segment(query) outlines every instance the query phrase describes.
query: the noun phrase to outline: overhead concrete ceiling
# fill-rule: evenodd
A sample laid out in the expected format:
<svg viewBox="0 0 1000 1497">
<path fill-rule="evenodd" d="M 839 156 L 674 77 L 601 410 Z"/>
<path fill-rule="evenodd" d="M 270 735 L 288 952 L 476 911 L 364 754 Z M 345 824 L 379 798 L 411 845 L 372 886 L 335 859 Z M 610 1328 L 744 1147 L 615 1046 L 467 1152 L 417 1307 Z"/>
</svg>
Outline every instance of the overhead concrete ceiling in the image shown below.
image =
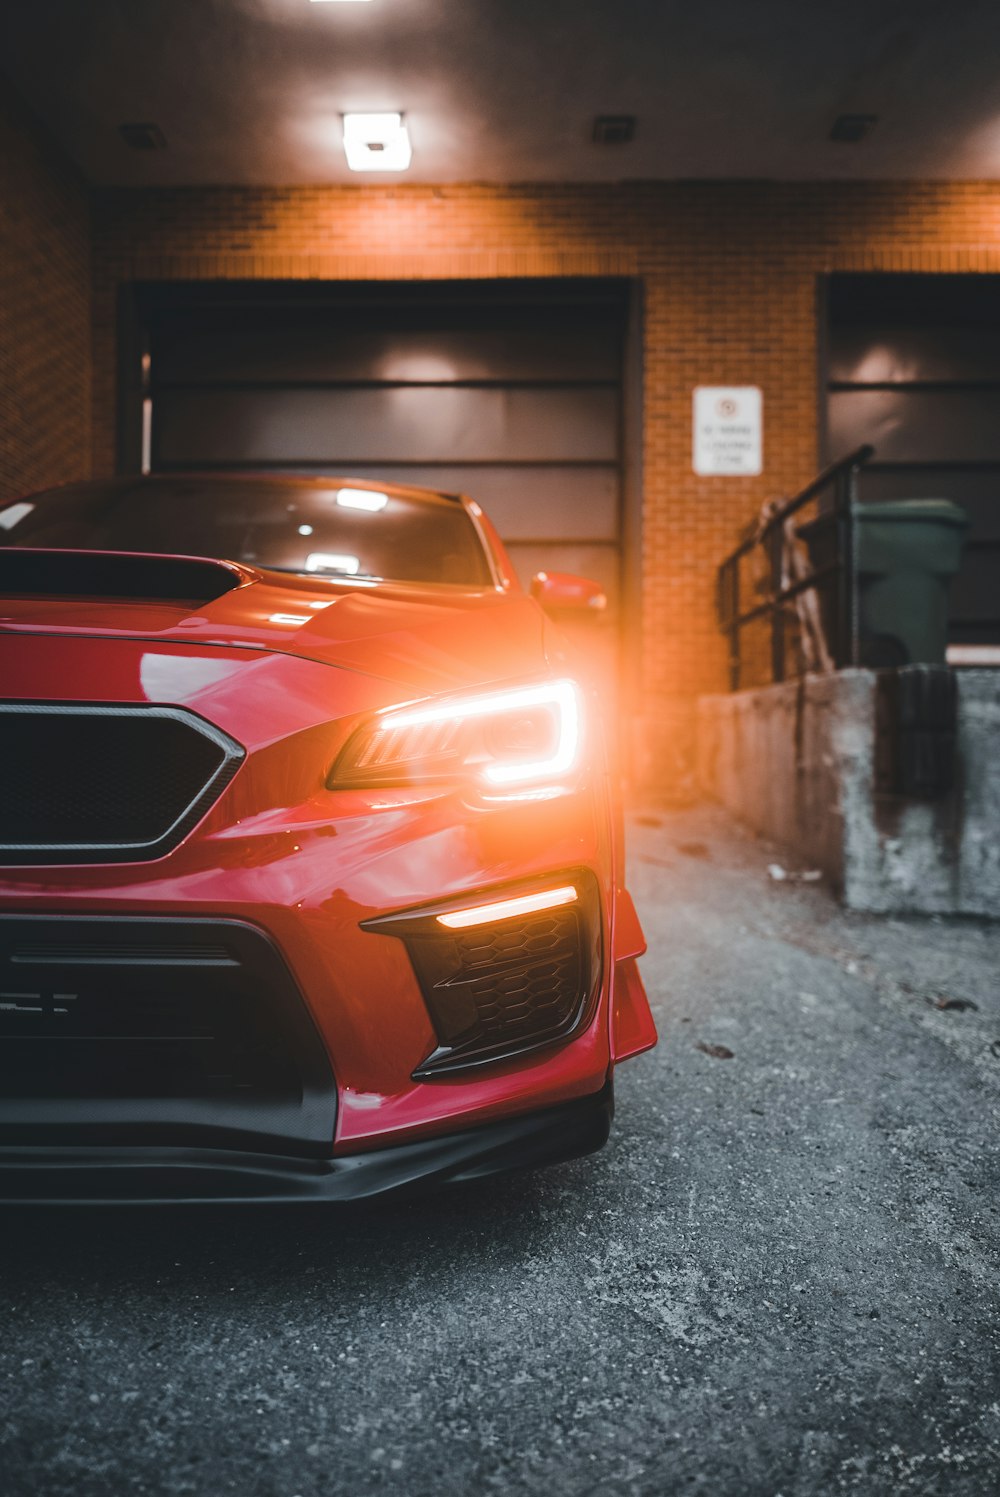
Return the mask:
<svg viewBox="0 0 1000 1497">
<path fill-rule="evenodd" d="M 349 173 L 340 143 L 343 111 L 404 111 L 412 138 L 413 164 L 403 180 L 440 183 L 702 178 L 851 179 L 995 179 L 1000 177 L 1000 4 L 995 0 L 577 0 L 373 0 L 369 3 L 311 3 L 307 0 L 5 0 L 0 10 L 0 65 L 93 183 L 126 185 L 331 183 L 380 180 Z M 638 123 L 632 143 L 614 146 L 594 144 L 591 125 L 597 114 L 632 114 Z M 166 150 L 139 152 L 123 143 L 119 125 L 154 121 L 167 139 Z M 832 123 L 842 113 L 879 116 L 869 136 L 852 145 L 829 140 Z"/>
</svg>

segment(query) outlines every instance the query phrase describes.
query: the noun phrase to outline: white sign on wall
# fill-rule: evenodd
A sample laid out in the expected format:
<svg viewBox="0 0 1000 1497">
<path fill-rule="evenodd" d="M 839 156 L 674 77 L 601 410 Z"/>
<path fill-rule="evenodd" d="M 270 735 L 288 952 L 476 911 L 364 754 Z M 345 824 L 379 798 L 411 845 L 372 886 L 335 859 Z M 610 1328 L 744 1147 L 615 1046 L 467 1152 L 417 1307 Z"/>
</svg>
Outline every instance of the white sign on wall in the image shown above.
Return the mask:
<svg viewBox="0 0 1000 1497">
<path fill-rule="evenodd" d="M 702 476 L 727 475 L 759 475 L 762 471 L 762 392 L 758 386 L 736 387 L 695 387 L 693 394 L 693 465 L 695 473 Z"/>
</svg>

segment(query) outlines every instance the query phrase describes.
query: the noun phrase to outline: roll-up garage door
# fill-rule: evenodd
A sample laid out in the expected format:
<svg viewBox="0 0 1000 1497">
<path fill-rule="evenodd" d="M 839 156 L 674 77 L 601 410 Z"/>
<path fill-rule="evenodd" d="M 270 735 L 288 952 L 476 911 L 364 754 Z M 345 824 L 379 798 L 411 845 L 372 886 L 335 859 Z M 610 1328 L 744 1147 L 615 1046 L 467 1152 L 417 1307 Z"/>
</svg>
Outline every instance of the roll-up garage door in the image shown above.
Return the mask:
<svg viewBox="0 0 1000 1497">
<path fill-rule="evenodd" d="M 949 637 L 957 659 L 969 656 L 969 647 L 1000 646 L 1000 275 L 844 274 L 830 277 L 826 447 L 831 461 L 868 441 L 877 449 L 874 461 L 861 475 L 860 500 L 945 497 L 964 507 L 971 524 L 962 570 L 950 591 Z"/>
<path fill-rule="evenodd" d="M 601 581 L 617 616 L 622 588 L 622 371 L 627 289 L 619 282 L 548 281 L 404 285 L 218 284 L 142 288 L 139 305 L 144 350 L 148 355 L 148 463 L 153 471 L 266 469 L 288 472 L 332 472 L 466 492 L 482 502 L 499 530 L 525 583 L 541 569 L 578 572 Z"/>
</svg>

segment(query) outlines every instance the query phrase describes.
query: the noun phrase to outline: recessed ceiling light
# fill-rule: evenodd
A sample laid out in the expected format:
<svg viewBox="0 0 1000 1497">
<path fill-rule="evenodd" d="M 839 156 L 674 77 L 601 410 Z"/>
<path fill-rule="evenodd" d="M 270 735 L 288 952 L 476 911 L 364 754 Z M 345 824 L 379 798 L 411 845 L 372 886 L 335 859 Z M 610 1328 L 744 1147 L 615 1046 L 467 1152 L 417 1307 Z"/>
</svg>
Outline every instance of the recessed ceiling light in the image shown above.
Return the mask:
<svg viewBox="0 0 1000 1497">
<path fill-rule="evenodd" d="M 400 113 L 350 113 L 344 115 L 344 146 L 349 168 L 354 171 L 404 171 L 409 167 L 412 153 L 408 132 Z"/>
<path fill-rule="evenodd" d="M 340 0 L 340 3 L 367 3 L 367 0 Z M 331 0 L 312 0 L 312 3 L 331 3 Z"/>
</svg>

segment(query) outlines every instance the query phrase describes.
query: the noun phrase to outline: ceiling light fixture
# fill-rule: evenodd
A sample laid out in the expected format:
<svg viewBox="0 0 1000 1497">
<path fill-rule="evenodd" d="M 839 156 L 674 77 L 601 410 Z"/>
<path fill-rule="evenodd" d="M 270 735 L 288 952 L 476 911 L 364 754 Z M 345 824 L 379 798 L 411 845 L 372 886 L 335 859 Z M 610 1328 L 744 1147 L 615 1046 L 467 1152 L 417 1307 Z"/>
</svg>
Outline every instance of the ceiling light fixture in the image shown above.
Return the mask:
<svg viewBox="0 0 1000 1497">
<path fill-rule="evenodd" d="M 368 0 L 340 0 L 340 3 L 368 3 Z M 312 0 L 312 3 L 331 3 L 331 0 Z"/>
<path fill-rule="evenodd" d="M 405 171 L 409 167 L 412 153 L 408 132 L 400 113 L 350 113 L 344 115 L 344 146 L 349 168 L 354 171 Z"/>
</svg>

